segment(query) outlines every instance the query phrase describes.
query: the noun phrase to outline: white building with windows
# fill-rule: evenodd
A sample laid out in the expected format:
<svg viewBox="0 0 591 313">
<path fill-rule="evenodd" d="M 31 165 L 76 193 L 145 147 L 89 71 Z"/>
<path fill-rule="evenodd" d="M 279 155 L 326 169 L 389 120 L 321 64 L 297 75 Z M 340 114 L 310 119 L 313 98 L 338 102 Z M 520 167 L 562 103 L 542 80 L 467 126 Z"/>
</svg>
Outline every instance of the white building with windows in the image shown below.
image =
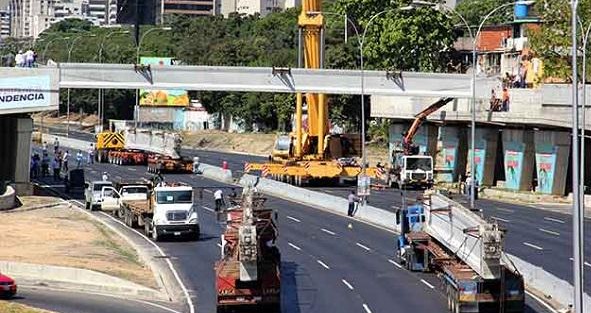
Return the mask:
<svg viewBox="0 0 591 313">
<path fill-rule="evenodd" d="M 257 14 L 264 16 L 274 11 L 283 10 L 301 5 L 301 0 L 218 0 L 216 11 L 216 13 L 223 15 L 226 17 L 231 13 L 236 12 L 240 14 L 252 15 Z"/>
<path fill-rule="evenodd" d="M 10 12 L 8 7 L 0 7 L 0 39 L 2 39 L 10 36 L 11 23 Z"/>
</svg>

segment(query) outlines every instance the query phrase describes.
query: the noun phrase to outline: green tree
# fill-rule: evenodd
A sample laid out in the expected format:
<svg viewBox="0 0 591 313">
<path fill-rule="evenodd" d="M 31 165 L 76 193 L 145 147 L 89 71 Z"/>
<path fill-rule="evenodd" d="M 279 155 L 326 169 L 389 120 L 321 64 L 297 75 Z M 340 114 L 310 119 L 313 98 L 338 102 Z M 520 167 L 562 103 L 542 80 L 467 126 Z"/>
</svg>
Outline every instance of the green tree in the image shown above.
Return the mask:
<svg viewBox="0 0 591 313">
<path fill-rule="evenodd" d="M 496 8 L 504 4 L 516 2 L 512 0 L 463 0 L 455 7 L 456 11 L 464 17 L 470 26 L 477 26 L 481 23 L 484 16 Z M 499 10 L 486 20 L 486 24 L 499 24 L 511 22 L 513 19 L 513 15 L 512 6 Z M 455 20 L 458 24 L 462 21 L 452 14 Z"/>
<path fill-rule="evenodd" d="M 571 16 L 570 1 L 566 0 L 558 0 L 554 1 L 546 1 L 536 2 L 535 9 L 539 14 L 543 22 L 539 30 L 529 30 L 528 35 L 532 49 L 544 62 L 544 73 L 546 77 L 550 77 L 571 82 L 572 78 L 571 45 L 572 45 L 571 34 Z M 585 28 L 589 26 L 591 22 L 591 0 L 583 0 L 579 2 L 579 18 Z M 582 41 L 583 35 L 579 26 L 578 31 L 578 38 L 579 56 L 582 56 Z"/>
</svg>

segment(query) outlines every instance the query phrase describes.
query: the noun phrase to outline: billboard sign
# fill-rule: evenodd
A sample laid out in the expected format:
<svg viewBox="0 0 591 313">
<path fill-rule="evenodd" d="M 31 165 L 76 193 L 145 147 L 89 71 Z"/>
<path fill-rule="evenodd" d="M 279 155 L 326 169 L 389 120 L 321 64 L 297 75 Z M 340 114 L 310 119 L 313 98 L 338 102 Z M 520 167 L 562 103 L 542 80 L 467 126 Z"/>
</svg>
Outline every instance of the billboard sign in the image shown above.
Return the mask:
<svg viewBox="0 0 591 313">
<path fill-rule="evenodd" d="M 0 97 L 0 114 L 20 113 L 51 110 L 56 110 L 58 103 L 58 94 L 57 80 L 54 79 L 54 75 L 48 71 L 38 70 L 26 71 L 30 69 L 21 69 L 5 68 L 0 71 Z M 3 72 L 8 71 L 8 73 Z"/>
<path fill-rule="evenodd" d="M 554 176 L 556 165 L 556 151 L 555 153 L 554 148 L 550 143 L 545 145 L 541 145 L 540 150 L 543 152 L 536 152 L 535 158 L 536 156 L 537 177 L 538 181 L 537 192 L 545 194 L 552 194 L 553 187 L 554 183 Z"/>
<path fill-rule="evenodd" d="M 139 105 L 144 106 L 170 106 L 185 107 L 190 105 L 190 102 L 187 90 L 171 89 L 173 90 L 140 90 Z M 145 65 L 158 66 L 165 66 L 173 64 L 173 59 L 169 57 L 141 57 L 140 62 Z"/>
<path fill-rule="evenodd" d="M 505 151 L 505 183 L 507 189 L 515 190 L 519 190 L 521 185 L 522 172 L 524 155 L 524 144 L 515 142 L 510 142 L 506 144 L 507 147 Z"/>
</svg>

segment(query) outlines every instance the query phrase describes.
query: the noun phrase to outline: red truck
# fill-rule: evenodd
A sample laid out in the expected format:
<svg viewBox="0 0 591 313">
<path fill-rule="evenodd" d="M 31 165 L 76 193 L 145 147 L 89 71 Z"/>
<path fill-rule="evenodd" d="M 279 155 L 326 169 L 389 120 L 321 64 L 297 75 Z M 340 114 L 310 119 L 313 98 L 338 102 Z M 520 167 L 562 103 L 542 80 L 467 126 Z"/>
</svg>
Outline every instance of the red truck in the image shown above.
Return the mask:
<svg viewBox="0 0 591 313">
<path fill-rule="evenodd" d="M 227 210 L 227 227 L 222 236 L 222 258 L 215 263 L 217 301 L 217 313 L 244 310 L 269 313 L 280 312 L 280 253 L 275 244 L 277 239 L 276 216 L 275 212 L 271 209 L 264 208 L 265 198 L 260 197 L 257 193 L 249 191 L 236 201 L 236 205 Z"/>
</svg>

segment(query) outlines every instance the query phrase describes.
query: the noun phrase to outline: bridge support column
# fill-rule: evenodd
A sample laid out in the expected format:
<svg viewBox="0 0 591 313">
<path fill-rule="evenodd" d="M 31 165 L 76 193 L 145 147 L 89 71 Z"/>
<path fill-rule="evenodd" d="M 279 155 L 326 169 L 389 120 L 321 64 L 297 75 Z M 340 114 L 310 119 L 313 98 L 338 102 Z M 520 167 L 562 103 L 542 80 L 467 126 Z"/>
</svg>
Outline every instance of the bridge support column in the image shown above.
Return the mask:
<svg viewBox="0 0 591 313">
<path fill-rule="evenodd" d="M 442 147 L 436 167 L 442 169 L 438 174 L 437 181 L 450 183 L 458 181 L 459 175 L 464 173 L 466 167 L 467 151 L 467 132 L 465 127 L 449 126 L 444 126 L 440 128 L 440 132 Z"/>
<path fill-rule="evenodd" d="M 15 185 L 16 189 L 19 194 L 27 194 L 31 192 L 29 173 L 30 169 L 31 137 L 33 126 L 33 121 L 29 118 L 21 118 L 12 116 L 0 117 L 0 148 L 0 164 L 4 164 L 0 168 L 0 181 L 9 182 Z"/>
<path fill-rule="evenodd" d="M 475 137 L 475 172 L 474 176 L 478 181 L 479 185 L 492 186 L 494 182 L 495 167 L 495 163 L 497 156 L 498 134 L 498 130 L 490 128 L 476 128 Z M 472 160 L 472 149 L 471 146 L 468 152 L 467 168 L 470 168 L 470 163 Z M 471 144 L 469 141 L 468 143 L 469 147 Z"/>
<path fill-rule="evenodd" d="M 534 164 L 534 134 L 533 130 L 510 129 L 505 129 L 502 136 L 503 140 L 504 161 L 505 181 L 505 188 L 512 190 L 519 190 L 523 191 L 530 190 L 533 176 Z"/>
<path fill-rule="evenodd" d="M 414 137 L 413 142 L 414 144 L 419 146 L 420 154 L 428 154 L 435 157 L 437 146 L 437 142 L 438 128 L 433 125 L 423 124 L 419 129 Z M 389 159 L 392 164 L 393 160 L 393 152 L 397 149 L 402 150 L 402 141 L 404 134 L 410 126 L 410 123 L 401 122 L 390 125 L 389 130 Z"/>
<path fill-rule="evenodd" d="M 546 194 L 565 195 L 566 181 L 569 161 L 571 143 L 570 138 L 570 133 L 566 132 L 550 131 L 536 131 L 534 135 L 535 149 L 535 160 L 537 179 L 537 185 L 536 192 Z"/>
</svg>

